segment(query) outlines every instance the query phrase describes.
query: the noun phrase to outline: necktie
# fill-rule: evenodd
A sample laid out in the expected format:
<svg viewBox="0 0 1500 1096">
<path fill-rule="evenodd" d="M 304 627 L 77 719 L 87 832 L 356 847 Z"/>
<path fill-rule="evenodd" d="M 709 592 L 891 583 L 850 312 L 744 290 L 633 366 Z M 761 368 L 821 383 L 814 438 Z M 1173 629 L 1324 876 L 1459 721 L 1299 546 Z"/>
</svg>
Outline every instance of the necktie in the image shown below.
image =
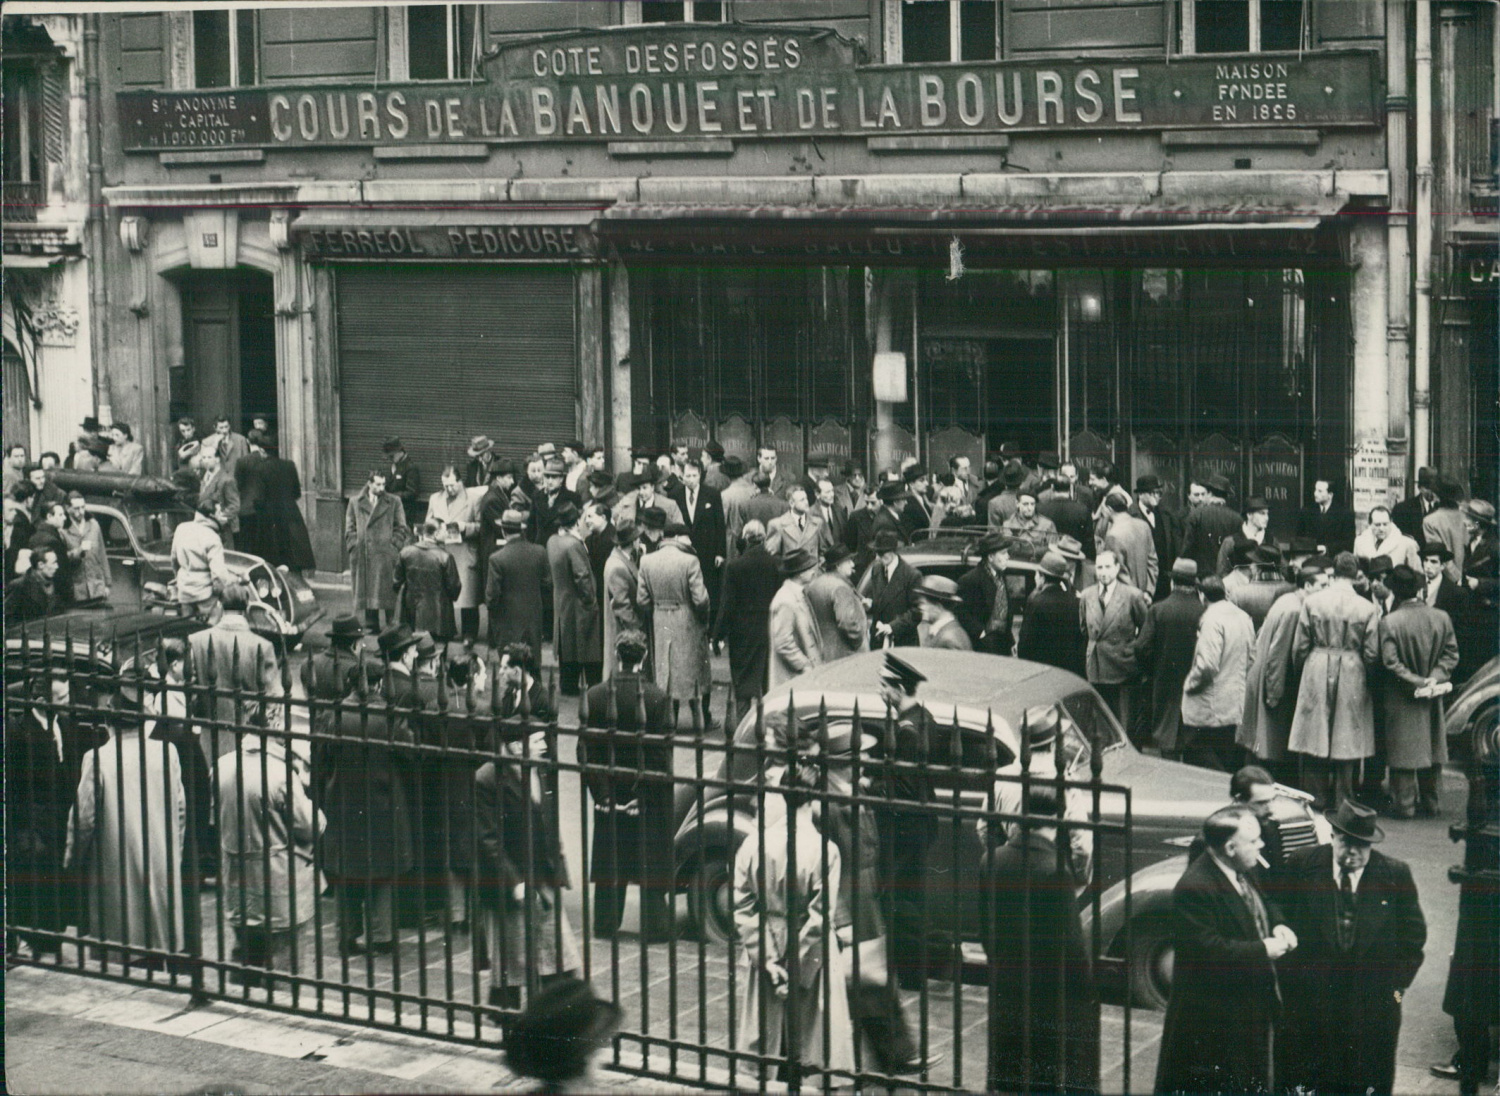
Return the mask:
<svg viewBox="0 0 1500 1096">
<path fill-rule="evenodd" d="M 1338 941 L 1340 949 L 1346 951 L 1352 948 L 1354 941 L 1356 899 L 1351 875 L 1343 871 L 1340 876 L 1340 888 L 1338 904 Z"/>
<path fill-rule="evenodd" d="M 1237 878 L 1237 886 L 1251 912 L 1259 939 L 1264 939 L 1269 936 L 1270 930 L 1265 910 L 1258 894 L 1248 879 L 1243 873 L 1238 873 Z"/>
<path fill-rule="evenodd" d="M 689 492 L 687 498 L 688 509 L 690 520 L 695 513 L 696 505 L 696 492 Z"/>
<path fill-rule="evenodd" d="M 798 516 L 798 527 L 799 533 L 805 531 L 805 518 Z"/>
</svg>

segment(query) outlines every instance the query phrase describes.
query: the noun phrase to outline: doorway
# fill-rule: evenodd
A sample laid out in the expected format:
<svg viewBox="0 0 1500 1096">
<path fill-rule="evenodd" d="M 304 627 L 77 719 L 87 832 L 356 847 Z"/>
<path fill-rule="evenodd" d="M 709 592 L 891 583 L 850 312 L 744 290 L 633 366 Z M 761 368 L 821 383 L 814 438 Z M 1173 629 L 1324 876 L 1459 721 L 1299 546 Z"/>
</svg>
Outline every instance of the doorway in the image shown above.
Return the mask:
<svg viewBox="0 0 1500 1096">
<path fill-rule="evenodd" d="M 182 283 L 184 361 L 181 368 L 172 370 L 170 398 L 172 418 L 191 414 L 204 434 L 212 430 L 214 419 L 227 414 L 235 431 L 244 432 L 253 416 L 266 416 L 274 433 L 277 427 L 277 372 L 272 278 L 255 270 L 191 274 Z"/>
</svg>

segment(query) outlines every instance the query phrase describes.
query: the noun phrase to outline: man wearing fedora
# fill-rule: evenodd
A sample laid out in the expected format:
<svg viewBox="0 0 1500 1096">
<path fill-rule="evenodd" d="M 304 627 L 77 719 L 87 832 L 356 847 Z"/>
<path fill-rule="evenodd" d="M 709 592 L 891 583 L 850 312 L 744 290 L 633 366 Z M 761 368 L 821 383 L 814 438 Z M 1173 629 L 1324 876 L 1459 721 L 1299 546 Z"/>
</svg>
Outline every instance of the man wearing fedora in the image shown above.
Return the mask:
<svg viewBox="0 0 1500 1096">
<path fill-rule="evenodd" d="M 1409 866 L 1372 848 L 1384 838 L 1373 809 L 1347 799 L 1327 818 L 1334 831 L 1333 843 L 1293 852 L 1277 879 L 1274 895 L 1299 945 L 1280 965 L 1286 1011 L 1278 1034 L 1277 1081 L 1287 1091 L 1390 1094 L 1393 1090 L 1403 997 L 1422 964 L 1427 931 Z"/>
<path fill-rule="evenodd" d="M 1235 764 L 1234 734 L 1244 709 L 1246 680 L 1256 632 L 1248 614 L 1226 598 L 1223 579 L 1210 575 L 1199 583 L 1206 607 L 1199 623 L 1192 664 L 1183 686 L 1182 703 L 1183 760 L 1202 767 L 1230 771 Z"/>
<path fill-rule="evenodd" d="M 588 523 L 591 519 L 570 502 L 564 502 L 553 516 L 558 529 L 547 542 L 546 548 L 552 589 L 554 654 L 558 662 L 560 678 L 559 689 L 564 695 L 577 696 L 580 691 L 580 676 L 590 685 L 597 684 L 602 676 L 602 630 L 597 587 L 585 542 L 589 532 Z"/>
<path fill-rule="evenodd" d="M 1447 573 L 1456 581 L 1463 581 L 1468 541 L 1468 532 L 1460 506 L 1463 491 L 1460 482 L 1451 475 L 1443 474 L 1438 478 L 1435 489 L 1436 505 L 1422 520 L 1423 541 L 1439 540 L 1448 546 L 1453 558 L 1446 566 Z"/>
<path fill-rule="evenodd" d="M 467 450 L 468 463 L 463 481 L 466 486 L 475 487 L 485 486 L 489 482 L 491 470 L 498 457 L 495 451 L 494 441 L 486 435 L 478 435 L 472 438 Z"/>
<path fill-rule="evenodd" d="M 640 560 L 636 596 L 639 611 L 650 619 L 656 682 L 672 700 L 674 728 L 677 724 L 684 701 L 690 709 L 693 730 L 708 730 L 713 727 L 708 705 L 712 687 L 708 632 L 711 602 L 701 563 L 696 555 L 688 526 L 680 522 L 667 524 L 661 548 Z"/>
<path fill-rule="evenodd" d="M 1436 505 L 1436 488 L 1438 476 L 1435 469 L 1428 467 L 1418 468 L 1416 479 L 1416 492 L 1411 496 L 1397 503 L 1391 508 L 1392 520 L 1404 534 L 1420 544 L 1424 540 L 1423 521 Z"/>
<path fill-rule="evenodd" d="M 876 488 L 875 495 L 878 506 L 870 519 L 868 534 L 871 544 L 883 532 L 891 532 L 900 544 L 910 543 L 906 525 L 903 519 L 903 501 L 907 496 L 906 484 L 898 480 L 886 480 Z"/>
<path fill-rule="evenodd" d="M 565 487 L 566 467 L 561 458 L 549 457 L 543 465 L 543 489 L 533 500 L 533 513 L 538 543 L 546 544 L 562 525 L 557 515 L 565 505 L 580 510 L 583 502 L 578 495 Z"/>
<path fill-rule="evenodd" d="M 961 578 L 957 585 L 961 603 L 958 614 L 968 633 L 973 650 L 1007 656 L 1013 651 L 1013 612 L 1006 580 L 1005 569 L 1010 557 L 1009 544 L 998 532 L 989 532 L 974 545 L 974 553 L 981 561 Z"/>
<path fill-rule="evenodd" d="M 1004 464 L 1000 473 L 998 490 L 987 500 L 986 507 L 987 522 L 990 530 L 997 530 L 1015 513 L 1018 502 L 1018 492 L 1026 477 L 1024 468 L 1018 460 L 1010 460 Z"/>
<path fill-rule="evenodd" d="M 884 528 L 875 533 L 871 544 L 876 557 L 860 580 L 857 590 L 865 601 L 871 629 L 871 648 L 918 645 L 917 628 L 920 617 L 915 590 L 921 579 L 920 573 L 900 557 L 900 537 L 893 529 Z"/>
<path fill-rule="evenodd" d="M 1137 661 L 1149 682 L 1151 738 L 1164 756 L 1175 756 L 1181 745 L 1181 705 L 1184 682 L 1192 665 L 1199 622 L 1206 608 L 1198 591 L 1197 564 L 1189 559 L 1178 558 L 1169 569 L 1170 595 L 1150 606 L 1136 642 Z"/>
<path fill-rule="evenodd" d="M 1076 564 L 1054 549 L 1044 553 L 1038 565 L 1038 587 L 1029 597 L 1016 644 L 1017 657 L 1056 666 L 1082 677 L 1086 675 L 1086 637 L 1082 626 L 1079 598 L 1073 586 L 1073 576 Z"/>
<path fill-rule="evenodd" d="M 1203 501 L 1189 513 L 1184 523 L 1181 555 L 1198 563 L 1200 577 L 1218 572 L 1219 553 L 1225 539 L 1241 529 L 1243 522 L 1240 514 L 1226 503 L 1232 487 L 1222 474 L 1211 473 L 1194 482 L 1204 489 Z"/>
<path fill-rule="evenodd" d="M 1150 601 L 1141 590 L 1125 580 L 1119 559 L 1114 551 L 1106 549 L 1098 553 L 1095 564 L 1097 582 L 1079 594 L 1082 626 L 1087 639 L 1086 660 L 1087 678 L 1114 712 L 1122 726 L 1131 726 L 1132 695 L 1137 674 L 1136 643 L 1147 616 Z"/>
<path fill-rule="evenodd" d="M 390 436 L 383 441 L 382 450 L 389 462 L 387 473 L 387 490 L 402 504 L 406 525 L 412 526 L 421 518 L 423 509 L 422 480 L 420 469 L 412 462 L 400 436 Z"/>
<path fill-rule="evenodd" d="M 806 548 L 795 548 L 781 557 L 779 565 L 783 581 L 770 606 L 769 625 L 770 654 L 769 685 L 772 689 L 821 664 L 822 654 L 812 607 L 806 595 L 806 587 L 818 574 L 818 558 Z"/>
<path fill-rule="evenodd" d="M 973 650 L 967 631 L 955 616 L 955 611 L 963 604 L 956 582 L 943 576 L 929 575 L 923 577 L 916 588 L 917 602 L 922 621 L 918 628 L 920 645 L 924 647 L 957 650 Z"/>
<path fill-rule="evenodd" d="M 503 511 L 500 518 L 501 543 L 486 561 L 485 603 L 488 609 L 488 637 L 491 648 L 497 652 L 514 643 L 525 643 L 534 651 L 540 650 L 545 630 L 546 611 L 544 607 L 550 594 L 551 578 L 546 548 L 530 541 L 525 536 L 526 516 L 514 508 Z"/>
<path fill-rule="evenodd" d="M 1255 496 L 1246 501 L 1244 518 L 1240 528 L 1225 538 L 1218 550 L 1215 574 L 1222 578 L 1232 570 L 1238 560 L 1246 558 L 1253 548 L 1264 548 L 1269 551 L 1277 551 L 1272 544 L 1266 544 L 1270 515 L 1269 503 L 1263 497 Z"/>
<path fill-rule="evenodd" d="M 1172 588 L 1168 561 L 1173 561 L 1180 557 L 1181 537 L 1181 525 L 1177 515 L 1162 506 L 1163 486 L 1158 476 L 1148 473 L 1137 478 L 1135 485 L 1135 497 L 1128 509 L 1130 514 L 1141 519 L 1150 527 L 1159 565 L 1159 569 L 1153 599 L 1158 601 L 1168 596 Z"/>
<path fill-rule="evenodd" d="M 1496 600 L 1497 581 L 1500 577 L 1500 542 L 1496 530 L 1496 510 L 1493 504 L 1485 500 L 1471 498 L 1465 502 L 1461 509 L 1466 531 L 1466 543 L 1463 575 L 1465 583 L 1482 605 L 1493 606 Z"/>
<path fill-rule="evenodd" d="M 855 563 L 853 554 L 845 544 L 833 544 L 823 552 L 823 571 L 808 583 L 805 593 L 812 612 L 819 641 L 822 662 L 828 663 L 869 649 L 868 622 L 864 606 L 851 581 Z"/>
<path fill-rule="evenodd" d="M 743 459 L 731 453 L 724 458 L 721 468 L 724 477 L 728 480 L 728 484 L 720 490 L 726 529 L 726 560 L 732 560 L 739 554 L 741 547 L 740 542 L 747 519 L 744 513 L 744 505 L 757 491 L 746 472 Z"/>
<path fill-rule="evenodd" d="M 1442 695 L 1451 690 L 1451 677 L 1460 660 L 1453 622 L 1445 611 L 1429 606 L 1418 596 L 1423 582 L 1411 568 L 1401 563 L 1385 577 L 1395 605 L 1379 622 L 1378 635 L 1384 674 L 1378 678 L 1379 707 L 1384 718 L 1384 744 L 1396 817 L 1435 817 L 1439 812 L 1439 785 L 1442 765 L 1448 759 Z"/>
</svg>

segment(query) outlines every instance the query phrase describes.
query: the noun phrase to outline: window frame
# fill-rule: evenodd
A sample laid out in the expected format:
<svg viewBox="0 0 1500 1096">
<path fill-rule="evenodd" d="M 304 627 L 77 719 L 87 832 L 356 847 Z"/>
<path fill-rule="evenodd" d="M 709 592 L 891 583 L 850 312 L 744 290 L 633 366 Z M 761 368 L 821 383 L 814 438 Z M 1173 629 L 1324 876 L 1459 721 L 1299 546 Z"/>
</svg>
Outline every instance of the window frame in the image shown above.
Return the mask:
<svg viewBox="0 0 1500 1096">
<path fill-rule="evenodd" d="M 1211 53 L 1199 54 L 1196 41 L 1196 28 L 1197 0 L 1178 0 L 1178 54 L 1185 56 L 1219 56 L 1224 54 Z M 1243 0 L 1248 9 L 1247 53 L 1265 52 L 1261 46 L 1262 28 L 1262 0 Z M 1301 32 L 1299 50 L 1309 50 L 1314 37 L 1313 21 L 1315 6 L 1310 0 L 1301 0 L 1302 8 Z"/>
<path fill-rule="evenodd" d="M 1002 47 L 1003 15 L 1001 0 L 986 0 L 994 6 L 994 52 L 991 58 L 964 58 L 962 54 L 963 36 L 962 9 L 964 4 L 974 0 L 918 0 L 918 2 L 938 4 L 946 2 L 948 9 L 948 57 L 942 61 L 926 62 L 907 62 L 905 55 L 905 25 L 903 15 L 909 0 L 892 0 L 888 10 L 893 12 L 893 34 L 901 56 L 889 63 L 931 63 L 935 64 L 962 63 L 966 60 L 971 63 L 1004 60 Z"/>
<path fill-rule="evenodd" d="M 211 88 L 200 85 L 197 69 L 197 37 L 195 19 L 197 15 L 222 15 L 226 18 L 229 83 L 221 86 L 228 88 L 256 87 L 260 82 L 261 61 L 260 52 L 261 26 L 259 9 L 236 8 L 219 10 L 199 10 L 182 13 L 189 38 L 185 61 L 189 69 L 187 86 L 196 90 L 216 90 L 218 86 Z M 250 15 L 254 72 L 250 81 L 245 81 L 240 70 L 241 44 L 240 18 L 241 14 Z"/>
<path fill-rule="evenodd" d="M 698 0 L 682 0 L 684 10 L 683 23 L 705 23 L 709 25 L 727 24 L 733 21 L 730 6 L 731 0 L 710 0 L 720 5 L 720 18 L 716 20 L 701 20 L 696 17 L 696 7 Z M 643 6 L 641 0 L 625 0 L 622 12 L 622 24 L 628 25 L 664 26 L 672 24 L 664 22 L 645 22 L 642 13 Z"/>
<path fill-rule="evenodd" d="M 425 10 L 441 6 L 445 14 L 445 47 L 446 75 L 435 77 L 415 77 L 411 75 L 411 37 L 408 6 L 398 9 L 403 22 L 402 37 L 405 48 L 405 79 L 412 82 L 435 82 L 471 80 L 477 77 L 483 55 L 486 27 L 484 10 L 486 5 L 479 3 L 448 2 L 440 5 L 420 5 Z M 475 20 L 474 41 L 478 48 L 478 55 L 474 58 L 472 71 L 464 74 L 465 60 L 459 57 L 459 51 L 462 46 L 461 20 L 472 7 Z"/>
</svg>

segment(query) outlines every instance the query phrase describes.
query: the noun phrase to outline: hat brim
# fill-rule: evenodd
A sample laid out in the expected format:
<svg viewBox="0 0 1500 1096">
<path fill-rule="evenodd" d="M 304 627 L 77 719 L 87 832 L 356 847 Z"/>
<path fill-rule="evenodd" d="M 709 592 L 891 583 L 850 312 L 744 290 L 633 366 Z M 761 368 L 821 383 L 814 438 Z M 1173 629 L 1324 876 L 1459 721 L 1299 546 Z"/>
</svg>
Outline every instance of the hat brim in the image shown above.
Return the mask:
<svg viewBox="0 0 1500 1096">
<path fill-rule="evenodd" d="M 1333 830 L 1351 839 L 1373 845 L 1384 841 L 1385 835 L 1378 823 L 1373 824 L 1373 835 L 1369 836 L 1352 832 L 1347 827 L 1341 826 L 1333 815 L 1327 815 L 1327 820 Z"/>
</svg>

